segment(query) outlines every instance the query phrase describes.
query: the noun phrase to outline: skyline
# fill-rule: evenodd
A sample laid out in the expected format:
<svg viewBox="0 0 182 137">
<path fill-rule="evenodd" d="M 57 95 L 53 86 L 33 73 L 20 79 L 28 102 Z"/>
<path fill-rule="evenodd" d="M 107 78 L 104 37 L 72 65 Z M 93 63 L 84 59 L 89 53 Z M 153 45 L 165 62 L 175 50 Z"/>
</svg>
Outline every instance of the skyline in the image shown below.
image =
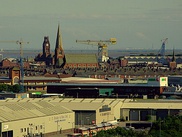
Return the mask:
<svg viewBox="0 0 182 137">
<path fill-rule="evenodd" d="M 89 1 L 79 0 L 75 1 L 71 0 L 70 1 L 64 0 L 55 0 L 51 1 L 47 0 L 27 0 L 29 1 L 21 0 L 13 1 L 1 0 L 0 11 L 0 41 L 7 41 L 18 40 L 22 39 L 31 43 L 27 45 L 24 45 L 24 49 L 42 49 L 42 45 L 44 36 L 49 36 L 51 46 L 51 50 L 55 48 L 57 29 L 59 23 L 62 36 L 64 50 L 97 50 L 96 46 L 85 45 L 76 43 L 76 40 L 107 40 L 111 38 L 117 38 L 117 44 L 115 45 L 108 46 L 108 50 L 137 49 L 160 49 L 162 44 L 162 39 L 168 38 L 168 42 L 166 44 L 166 49 L 181 49 L 182 23 L 182 1 L 178 0 L 155 0 L 151 1 L 147 0 L 132 0 L 128 1 L 124 0 L 114 0 L 116 1 L 102 0 L 97 1 L 95 0 Z M 16 49 L 20 47 L 14 43 L 6 43 L 0 42 L 0 49 Z"/>
</svg>

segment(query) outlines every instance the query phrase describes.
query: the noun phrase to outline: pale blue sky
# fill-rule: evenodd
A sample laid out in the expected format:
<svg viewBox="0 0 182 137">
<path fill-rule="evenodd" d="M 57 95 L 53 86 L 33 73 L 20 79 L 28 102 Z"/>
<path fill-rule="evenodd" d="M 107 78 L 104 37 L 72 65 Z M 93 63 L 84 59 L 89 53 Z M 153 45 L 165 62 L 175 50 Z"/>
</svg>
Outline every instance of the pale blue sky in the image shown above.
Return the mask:
<svg viewBox="0 0 182 137">
<path fill-rule="evenodd" d="M 116 49 L 120 50 L 128 48 L 138 49 L 142 48 L 147 49 L 160 49 L 161 45 L 161 40 L 165 38 L 169 38 L 165 48 L 170 49 L 174 48 L 177 49 L 182 49 L 182 0 L 0 0 L 0 40 L 18 40 L 21 38 L 26 41 L 30 41 L 30 45 L 24 45 L 24 49 L 42 49 L 42 45 L 44 36 L 49 36 L 51 45 L 51 49 L 55 49 L 55 43 L 58 24 L 60 23 L 63 41 L 63 48 L 67 50 L 72 50 L 80 49 L 84 50 L 89 49 L 97 50 L 97 47 L 75 43 L 76 39 L 83 40 L 106 40 L 113 37 L 117 38 L 117 44 L 109 47 L 109 49 Z M 9 49 L 17 49 L 18 45 L 11 43 L 0 43 L 0 48 Z"/>
</svg>

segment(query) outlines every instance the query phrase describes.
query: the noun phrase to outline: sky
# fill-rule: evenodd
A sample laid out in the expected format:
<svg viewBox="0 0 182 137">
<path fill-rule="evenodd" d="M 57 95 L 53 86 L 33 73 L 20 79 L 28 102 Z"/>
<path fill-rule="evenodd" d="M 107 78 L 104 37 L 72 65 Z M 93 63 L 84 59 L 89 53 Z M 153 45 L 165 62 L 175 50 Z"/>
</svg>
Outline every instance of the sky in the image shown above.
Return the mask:
<svg viewBox="0 0 182 137">
<path fill-rule="evenodd" d="M 166 45 L 166 49 L 182 49 L 182 0 L 0 0 L 0 48 L 5 50 L 10 49 L 18 49 L 18 44 L 9 42 L 5 43 L 1 41 L 5 41 L 21 40 L 31 43 L 23 45 L 25 49 L 42 49 L 42 44 L 45 36 L 49 36 L 52 51 L 55 47 L 57 29 L 59 23 L 62 36 L 63 44 L 63 48 L 66 50 L 97 50 L 97 46 L 87 45 L 76 43 L 76 40 L 107 40 L 111 38 L 117 38 L 117 44 L 108 46 L 109 50 L 138 49 L 160 49 L 162 44 L 162 39 L 168 38 Z"/>
</svg>

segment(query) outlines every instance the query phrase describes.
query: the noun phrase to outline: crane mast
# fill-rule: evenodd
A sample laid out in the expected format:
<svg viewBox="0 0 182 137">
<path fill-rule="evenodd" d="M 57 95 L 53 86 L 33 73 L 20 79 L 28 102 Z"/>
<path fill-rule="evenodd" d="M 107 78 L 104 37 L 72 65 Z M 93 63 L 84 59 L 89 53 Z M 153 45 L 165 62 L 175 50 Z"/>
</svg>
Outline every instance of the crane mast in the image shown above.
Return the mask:
<svg viewBox="0 0 182 137">
<path fill-rule="evenodd" d="M 165 46 L 168 39 L 169 38 L 164 38 L 166 39 L 160 40 L 162 41 L 162 45 L 157 55 L 157 58 L 158 62 L 164 64 L 165 60 Z M 160 58 L 159 59 L 159 57 L 160 57 Z"/>
<path fill-rule="evenodd" d="M 161 49 L 160 49 L 158 54 L 163 57 L 165 56 L 165 45 L 168 39 L 167 37 L 166 39 L 162 40 L 161 39 L 162 43 Z"/>
<path fill-rule="evenodd" d="M 21 39 L 20 40 L 14 41 L 0 41 L 0 42 L 5 43 L 15 43 L 19 45 L 20 45 L 20 78 L 19 82 L 20 86 L 20 92 L 22 92 L 23 94 L 24 90 L 24 73 L 23 58 L 23 44 L 29 44 L 29 42 L 26 42 Z"/>
<path fill-rule="evenodd" d="M 86 44 L 89 45 L 94 45 L 98 46 L 98 62 L 100 63 L 105 62 L 109 59 L 108 52 L 108 45 L 111 45 L 116 44 L 116 38 L 111 38 L 108 40 L 76 40 L 76 43 Z"/>
</svg>

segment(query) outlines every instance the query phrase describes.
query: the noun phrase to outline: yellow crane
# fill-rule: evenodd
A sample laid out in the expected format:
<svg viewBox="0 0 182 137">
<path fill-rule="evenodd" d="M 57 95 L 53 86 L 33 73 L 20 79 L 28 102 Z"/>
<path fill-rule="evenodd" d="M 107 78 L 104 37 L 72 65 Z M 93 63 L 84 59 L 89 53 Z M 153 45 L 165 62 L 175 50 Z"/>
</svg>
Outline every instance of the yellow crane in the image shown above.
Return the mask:
<svg viewBox="0 0 182 137">
<path fill-rule="evenodd" d="M 23 87 L 24 81 L 24 71 L 23 67 L 24 69 L 23 64 L 23 59 L 22 61 L 23 57 L 23 45 L 25 44 L 29 44 L 29 42 L 26 42 L 21 39 L 20 40 L 14 41 L 0 41 L 2 43 L 15 43 L 20 45 L 20 73 L 21 73 L 19 82 L 21 90 L 20 88 L 20 92 L 24 92 L 24 85 Z"/>
<path fill-rule="evenodd" d="M 105 62 L 109 59 L 108 52 L 108 45 L 111 45 L 116 44 L 116 38 L 111 38 L 108 40 L 76 40 L 76 43 L 86 44 L 89 45 L 94 45 L 98 46 L 98 62 L 100 63 Z"/>
</svg>

